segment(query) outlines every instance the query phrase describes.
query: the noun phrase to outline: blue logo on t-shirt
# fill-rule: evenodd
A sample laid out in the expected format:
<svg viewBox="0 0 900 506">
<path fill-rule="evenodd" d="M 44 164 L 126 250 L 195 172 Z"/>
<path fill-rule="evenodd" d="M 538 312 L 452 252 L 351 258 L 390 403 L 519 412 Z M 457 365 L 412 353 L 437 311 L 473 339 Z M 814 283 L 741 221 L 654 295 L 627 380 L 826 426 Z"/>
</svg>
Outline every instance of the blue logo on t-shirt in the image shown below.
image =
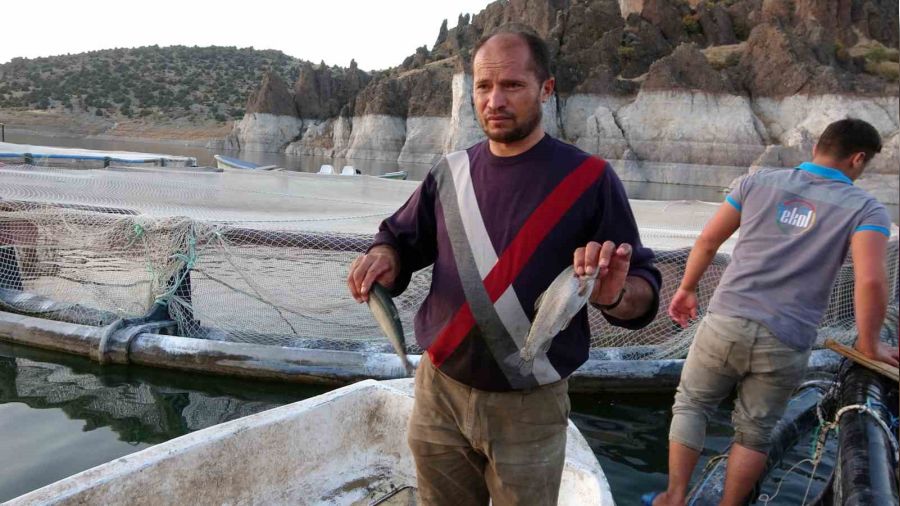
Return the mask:
<svg viewBox="0 0 900 506">
<path fill-rule="evenodd" d="M 783 202 L 778 205 L 776 217 L 776 222 L 781 230 L 785 233 L 791 235 L 797 235 L 802 234 L 811 229 L 815 222 L 816 216 L 815 205 L 803 199 L 795 198 Z"/>
</svg>

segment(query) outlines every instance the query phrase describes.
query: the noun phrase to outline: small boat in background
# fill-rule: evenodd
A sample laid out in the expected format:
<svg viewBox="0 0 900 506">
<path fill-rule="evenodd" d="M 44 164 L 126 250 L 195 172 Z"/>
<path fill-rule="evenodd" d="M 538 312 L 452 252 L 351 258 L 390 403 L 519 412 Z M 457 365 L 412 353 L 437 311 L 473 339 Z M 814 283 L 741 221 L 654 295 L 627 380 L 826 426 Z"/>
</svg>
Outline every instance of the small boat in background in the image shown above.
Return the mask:
<svg viewBox="0 0 900 506">
<path fill-rule="evenodd" d="M 400 171 L 395 171 L 373 176 L 381 179 L 402 180 L 407 180 L 408 172 L 404 170 L 398 170 Z M 348 165 L 342 168 L 340 175 L 345 176 L 363 175 L 360 170 Z M 323 164 L 320 168 L 317 174 L 322 175 L 335 175 L 337 174 L 333 166 L 328 164 Z"/>
<path fill-rule="evenodd" d="M 404 170 L 399 170 L 401 171 L 396 171 L 383 174 L 376 176 L 377 177 L 384 179 L 403 180 L 407 180 L 408 172 Z"/>
<path fill-rule="evenodd" d="M 216 154 L 214 157 L 218 168 L 223 169 L 261 170 L 272 170 L 278 167 L 274 165 L 261 165 L 231 157 Z"/>
</svg>

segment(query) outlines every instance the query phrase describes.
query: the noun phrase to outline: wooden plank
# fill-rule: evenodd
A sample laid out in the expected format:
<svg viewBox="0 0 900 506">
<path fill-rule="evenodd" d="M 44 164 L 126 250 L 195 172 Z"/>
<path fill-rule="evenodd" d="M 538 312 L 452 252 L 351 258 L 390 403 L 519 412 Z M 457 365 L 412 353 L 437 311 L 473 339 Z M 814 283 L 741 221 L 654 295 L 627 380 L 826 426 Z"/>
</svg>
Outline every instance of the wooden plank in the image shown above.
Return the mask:
<svg viewBox="0 0 900 506">
<path fill-rule="evenodd" d="M 841 344 L 831 339 L 827 339 L 824 344 L 827 348 L 840 354 L 869 369 L 886 376 L 896 382 L 900 382 L 900 370 L 896 367 L 894 367 L 882 362 L 872 360 L 853 348 Z"/>
</svg>

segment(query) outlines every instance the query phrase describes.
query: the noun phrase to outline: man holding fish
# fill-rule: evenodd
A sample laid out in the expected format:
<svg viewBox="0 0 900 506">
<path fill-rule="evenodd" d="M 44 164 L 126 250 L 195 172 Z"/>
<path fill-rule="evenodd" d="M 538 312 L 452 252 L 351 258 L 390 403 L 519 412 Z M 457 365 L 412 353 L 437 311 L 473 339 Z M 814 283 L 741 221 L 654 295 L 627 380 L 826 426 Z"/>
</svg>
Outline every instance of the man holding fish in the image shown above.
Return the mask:
<svg viewBox="0 0 900 506">
<path fill-rule="evenodd" d="M 556 504 L 563 467 L 568 413 L 567 377 L 589 358 L 590 332 L 585 305 L 590 300 L 612 324 L 637 329 L 651 322 L 657 313 L 660 274 L 653 264 L 653 252 L 643 247 L 623 186 L 608 163 L 547 135 L 541 126 L 542 104 L 551 97 L 555 86 L 544 41 L 525 29 L 506 27 L 481 40 L 473 52 L 473 106 L 488 140 L 442 158 L 402 208 L 383 222 L 370 250 L 352 263 L 347 282 L 355 300 L 368 302 L 387 333 L 398 334 L 388 321 L 392 304 L 380 287 L 394 296 L 404 291 L 414 271 L 433 265 L 431 290 L 415 318 L 415 336 L 424 353 L 416 375 L 415 404 L 409 427 L 409 443 L 417 465 L 419 497 L 424 504 Z"/>
</svg>

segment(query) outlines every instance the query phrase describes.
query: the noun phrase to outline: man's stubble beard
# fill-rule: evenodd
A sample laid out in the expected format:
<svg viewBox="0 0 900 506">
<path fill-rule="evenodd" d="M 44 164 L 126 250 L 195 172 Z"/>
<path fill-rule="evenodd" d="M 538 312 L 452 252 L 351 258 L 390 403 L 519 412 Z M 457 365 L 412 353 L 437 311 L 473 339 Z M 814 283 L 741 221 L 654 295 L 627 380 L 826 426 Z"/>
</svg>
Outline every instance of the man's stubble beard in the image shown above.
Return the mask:
<svg viewBox="0 0 900 506">
<path fill-rule="evenodd" d="M 516 142 L 525 138 L 533 132 L 540 124 L 542 120 L 542 110 L 541 103 L 538 102 L 533 114 L 526 117 L 523 123 L 517 125 L 510 130 L 496 133 L 491 133 L 487 128 L 488 123 L 481 117 L 480 122 L 485 135 L 492 141 L 507 144 Z"/>
</svg>

